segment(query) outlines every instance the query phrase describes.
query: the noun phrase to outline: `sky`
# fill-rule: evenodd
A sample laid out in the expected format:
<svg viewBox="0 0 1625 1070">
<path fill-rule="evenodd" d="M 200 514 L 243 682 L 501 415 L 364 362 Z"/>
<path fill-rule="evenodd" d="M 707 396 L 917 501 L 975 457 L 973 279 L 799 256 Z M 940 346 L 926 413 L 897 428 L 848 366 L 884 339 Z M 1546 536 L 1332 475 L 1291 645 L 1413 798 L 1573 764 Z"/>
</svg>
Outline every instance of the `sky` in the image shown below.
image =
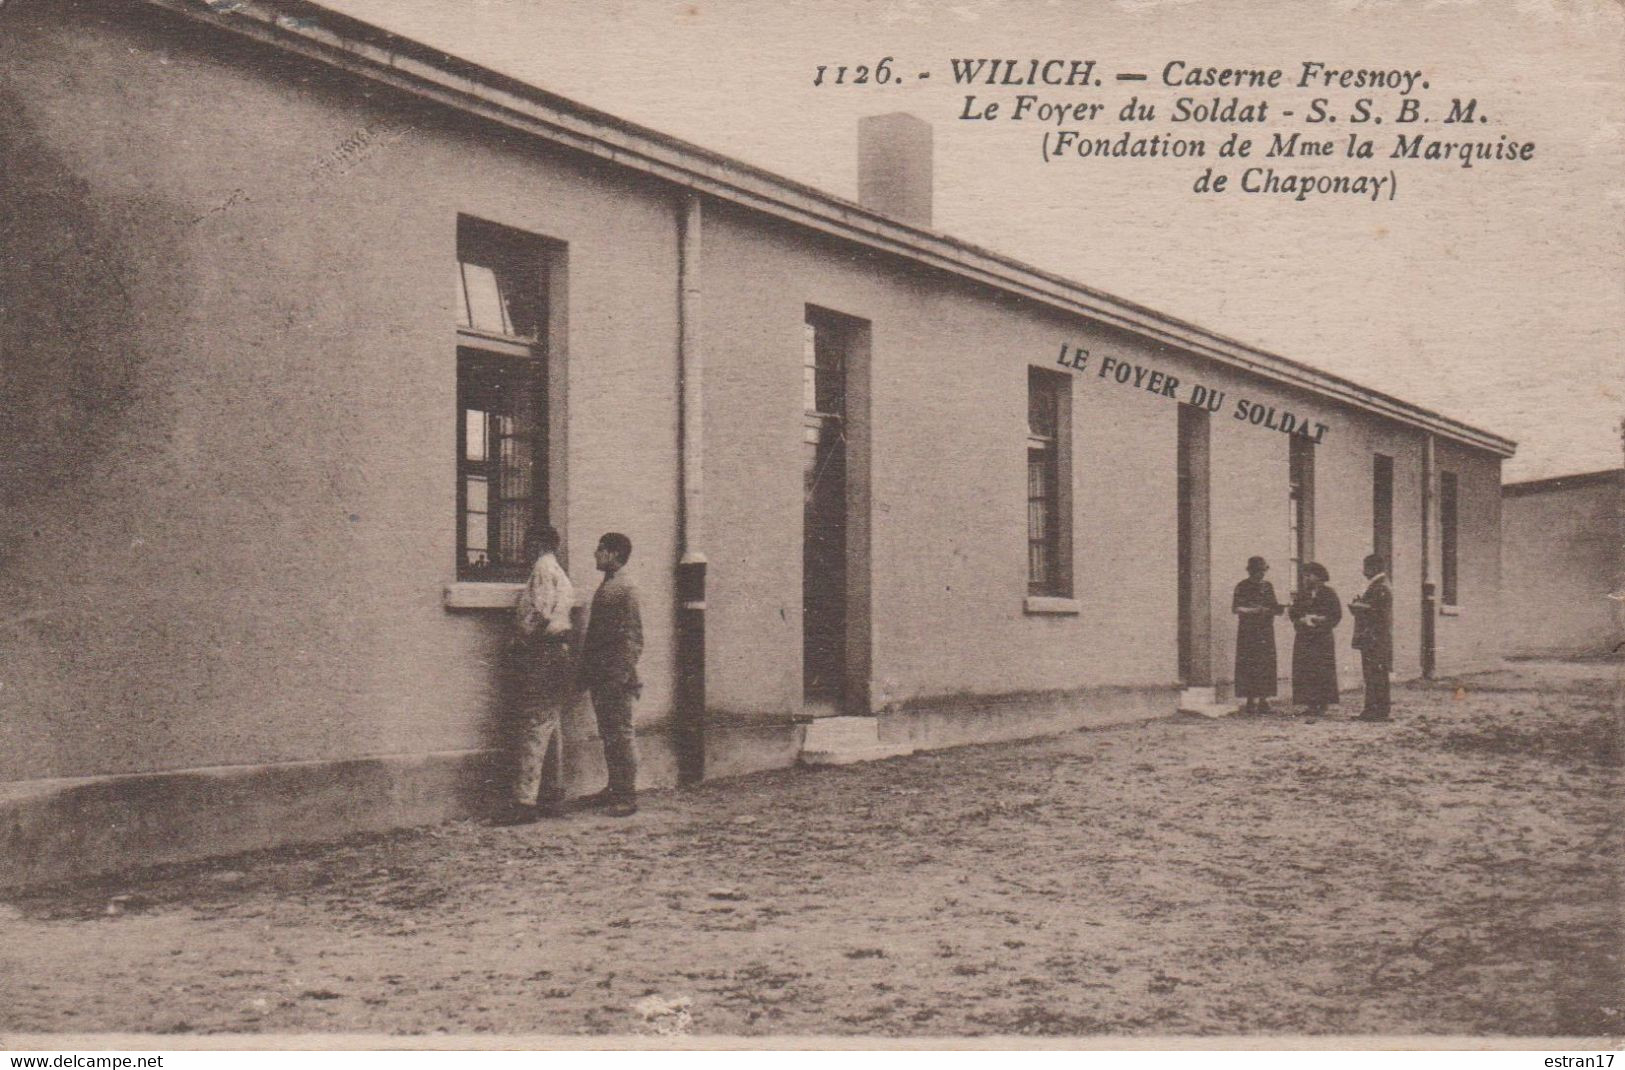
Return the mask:
<svg viewBox="0 0 1625 1070">
<path fill-rule="evenodd" d="M 862 115 L 906 109 L 933 125 L 936 229 L 1519 441 L 1508 481 L 1619 467 L 1625 399 L 1625 6 L 1611 0 L 1408 0 L 1404 3 L 1300 0 L 836 0 L 790 5 L 750 0 L 324 0 L 330 7 L 483 64 L 568 98 L 855 200 L 857 122 Z M 1095 59 L 1101 87 L 1032 89 L 1044 100 L 1103 103 L 1097 135 L 1123 131 L 1115 113 L 1131 94 L 1158 105 L 1160 117 L 1136 132 L 1208 137 L 1211 153 L 1231 127 L 1167 121 L 1174 98 L 1263 100 L 1301 115 L 1316 94 L 1344 113 L 1363 94 L 1392 117 L 1396 95 L 1379 91 L 1174 89 L 1160 84 L 1164 64 L 1282 69 L 1293 84 L 1302 65 L 1424 71 L 1423 106 L 1447 111 L 1451 97 L 1476 98 L 1484 124 L 1427 129 L 1427 135 L 1535 142 L 1534 159 L 1516 164 L 1388 162 L 1397 126 L 1369 128 L 1378 156 L 1371 164 L 1338 164 L 1337 173 L 1397 173 L 1396 199 L 1194 194 L 1190 185 L 1208 162 L 1042 158 L 1037 122 L 962 120 L 968 92 L 1009 109 L 1018 89 L 954 85 L 951 59 L 980 57 Z M 903 82 L 814 86 L 816 67 L 872 65 L 887 55 Z M 1340 146 L 1349 129 L 1284 123 L 1279 115 L 1247 131 L 1265 146 L 1270 132 L 1328 130 Z M 1148 73 L 1143 86 L 1116 82 L 1116 72 Z M 1256 160 L 1297 173 L 1302 163 Z"/>
</svg>

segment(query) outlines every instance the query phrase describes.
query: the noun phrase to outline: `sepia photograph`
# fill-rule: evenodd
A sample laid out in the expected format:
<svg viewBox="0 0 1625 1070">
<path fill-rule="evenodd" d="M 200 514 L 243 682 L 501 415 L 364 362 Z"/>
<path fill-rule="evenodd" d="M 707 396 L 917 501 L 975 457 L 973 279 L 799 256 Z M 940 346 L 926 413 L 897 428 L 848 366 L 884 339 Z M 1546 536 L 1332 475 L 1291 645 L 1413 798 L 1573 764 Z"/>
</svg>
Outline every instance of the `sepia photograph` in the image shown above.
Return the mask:
<svg viewBox="0 0 1625 1070">
<path fill-rule="evenodd" d="M 882 1047 L 1608 1050 L 1625 1038 L 1625 14 L 1617 0 L 819 0 L 0 0 L 0 1048 L 19 1050 Z"/>
</svg>

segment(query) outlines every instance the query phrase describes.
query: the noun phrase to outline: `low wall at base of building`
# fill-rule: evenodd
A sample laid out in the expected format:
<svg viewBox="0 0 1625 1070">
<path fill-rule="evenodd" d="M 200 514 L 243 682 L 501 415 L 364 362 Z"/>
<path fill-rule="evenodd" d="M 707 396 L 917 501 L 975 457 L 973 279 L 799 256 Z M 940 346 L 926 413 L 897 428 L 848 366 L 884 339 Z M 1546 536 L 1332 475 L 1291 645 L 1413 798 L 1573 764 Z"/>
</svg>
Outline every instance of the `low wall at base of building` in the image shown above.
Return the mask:
<svg viewBox="0 0 1625 1070">
<path fill-rule="evenodd" d="M 426 823 L 478 813 L 493 796 L 500 765 L 491 751 L 457 751 L 403 756 L 198 768 L 157 773 L 13 782 L 0 787 L 0 886 L 21 886 L 204 857 Z"/>
<path fill-rule="evenodd" d="M 502 750 L 488 749 L 325 761 L 305 761 L 190 769 L 142 774 L 0 782 L 0 887 L 21 887 L 281 846 L 328 841 L 357 833 L 376 832 L 491 814 L 504 804 L 510 765 Z M 732 723 L 708 727 L 707 779 L 722 778 L 795 764 L 804 732 L 802 726 L 782 723 Z M 669 787 L 677 782 L 676 753 L 668 733 L 658 728 L 639 732 L 640 786 Z M 567 745 L 566 791 L 573 797 L 597 792 L 605 783 L 601 744 L 590 735 Z"/>
<path fill-rule="evenodd" d="M 1170 716 L 1178 710 L 1179 687 L 1171 685 L 1163 687 L 1110 687 L 994 696 L 941 697 L 878 714 L 879 737 L 882 743 L 907 743 L 924 750 L 1050 735 L 1080 729 Z"/>
<path fill-rule="evenodd" d="M 20 887 L 129 869 L 480 816 L 503 806 L 510 766 L 502 750 L 484 749 L 426 754 L 189 769 L 158 773 L 0 783 L 0 887 Z M 1180 688 L 1171 686 L 1111 687 L 988 696 L 946 696 L 878 713 L 879 740 L 925 750 L 1027 738 L 1170 716 L 1177 711 Z M 724 716 L 707 725 L 706 780 L 721 779 L 795 765 L 806 732 L 805 725 Z M 655 788 L 677 784 L 677 758 L 668 723 L 639 728 L 640 787 Z M 566 749 L 566 793 L 573 797 L 593 793 L 605 784 L 602 747 L 594 736 L 569 739 Z M 1283 701 L 1290 693 L 1290 681 L 1282 682 Z"/>
</svg>

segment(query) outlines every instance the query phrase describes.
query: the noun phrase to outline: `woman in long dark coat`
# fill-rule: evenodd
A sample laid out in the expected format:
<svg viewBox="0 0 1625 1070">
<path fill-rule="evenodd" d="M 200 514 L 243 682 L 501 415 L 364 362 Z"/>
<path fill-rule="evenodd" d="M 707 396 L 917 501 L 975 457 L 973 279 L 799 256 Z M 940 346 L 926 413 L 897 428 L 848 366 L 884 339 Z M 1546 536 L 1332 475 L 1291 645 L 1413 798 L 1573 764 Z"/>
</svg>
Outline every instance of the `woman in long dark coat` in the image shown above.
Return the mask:
<svg viewBox="0 0 1625 1070">
<path fill-rule="evenodd" d="M 1269 567 L 1262 557 L 1253 556 L 1247 562 L 1248 577 L 1237 584 L 1233 592 L 1232 611 L 1238 618 L 1236 644 L 1234 683 L 1236 696 L 1245 700 L 1242 713 L 1267 713 L 1269 709 L 1267 698 L 1277 695 L 1277 661 L 1273 617 L 1280 615 L 1284 608 L 1277 600 L 1272 584 L 1263 578 Z"/>
<path fill-rule="evenodd" d="M 1329 573 L 1321 564 L 1311 562 L 1303 567 L 1302 588 L 1288 613 L 1296 630 L 1292 663 L 1293 702 L 1305 707 L 1306 716 L 1314 717 L 1324 713 L 1328 705 L 1338 704 L 1338 681 L 1333 631 L 1342 618 L 1341 599 L 1329 585 Z"/>
</svg>

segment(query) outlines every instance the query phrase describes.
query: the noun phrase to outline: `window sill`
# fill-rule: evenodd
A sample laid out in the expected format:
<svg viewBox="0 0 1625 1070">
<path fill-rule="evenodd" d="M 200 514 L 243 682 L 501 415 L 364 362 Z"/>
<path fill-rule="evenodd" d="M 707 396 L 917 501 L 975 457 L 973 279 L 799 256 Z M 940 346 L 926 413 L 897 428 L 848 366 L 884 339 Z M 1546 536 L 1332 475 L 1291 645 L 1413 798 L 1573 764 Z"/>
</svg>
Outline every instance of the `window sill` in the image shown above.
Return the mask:
<svg viewBox="0 0 1625 1070">
<path fill-rule="evenodd" d="M 1461 607 L 1456 605 L 1441 603 L 1439 607 L 1439 612 L 1440 616 L 1453 617 L 1459 616 L 1461 612 Z"/>
<path fill-rule="evenodd" d="M 1047 596 L 1028 596 L 1024 603 L 1024 614 L 1031 615 L 1073 616 L 1080 614 L 1080 605 L 1077 600 L 1070 598 Z"/>
<path fill-rule="evenodd" d="M 445 584 L 443 591 L 443 605 L 446 610 L 512 610 L 525 584 L 516 582 L 491 582 L 458 581 Z"/>
</svg>

